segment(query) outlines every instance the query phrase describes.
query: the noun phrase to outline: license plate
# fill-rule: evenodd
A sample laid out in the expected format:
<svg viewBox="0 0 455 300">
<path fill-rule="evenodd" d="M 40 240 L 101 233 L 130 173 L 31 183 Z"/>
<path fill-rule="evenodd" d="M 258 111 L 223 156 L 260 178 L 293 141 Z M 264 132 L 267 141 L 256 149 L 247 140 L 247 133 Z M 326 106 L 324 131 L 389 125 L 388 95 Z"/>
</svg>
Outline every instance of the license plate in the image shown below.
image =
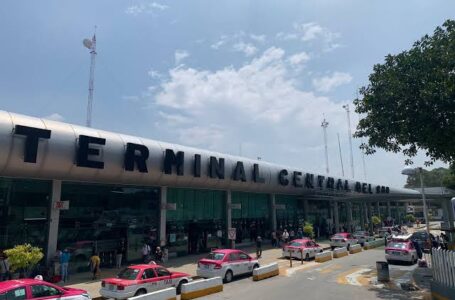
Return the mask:
<svg viewBox="0 0 455 300">
<path fill-rule="evenodd" d="M 392 252 L 393 255 L 397 255 L 397 256 L 401 255 L 401 253 L 396 251 Z"/>
<path fill-rule="evenodd" d="M 209 269 L 211 267 L 208 265 L 204 265 L 205 270 L 206 269 Z"/>
</svg>

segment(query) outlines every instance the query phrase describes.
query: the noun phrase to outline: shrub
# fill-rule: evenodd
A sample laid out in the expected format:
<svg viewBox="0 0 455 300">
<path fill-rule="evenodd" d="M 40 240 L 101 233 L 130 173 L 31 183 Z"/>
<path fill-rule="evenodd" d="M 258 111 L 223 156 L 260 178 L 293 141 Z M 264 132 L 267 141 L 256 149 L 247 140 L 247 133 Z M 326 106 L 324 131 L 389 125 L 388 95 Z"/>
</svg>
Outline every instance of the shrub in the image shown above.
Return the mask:
<svg viewBox="0 0 455 300">
<path fill-rule="evenodd" d="M 11 268 L 13 272 L 17 270 L 24 272 L 30 271 L 43 257 L 44 255 L 41 249 L 37 247 L 33 247 L 32 245 L 28 244 L 21 245 L 16 245 L 14 248 L 5 250 L 5 252 L 8 258 Z"/>
<path fill-rule="evenodd" d="M 374 226 L 376 226 L 380 224 L 381 222 L 381 221 L 380 217 L 373 215 L 375 216 L 372 216 L 371 220 Z"/>
<path fill-rule="evenodd" d="M 416 219 L 414 215 L 410 214 L 409 214 L 405 216 L 406 221 L 413 223 L 417 220 Z"/>
<path fill-rule="evenodd" d="M 303 228 L 304 235 L 311 238 L 314 238 L 314 232 L 313 225 L 311 223 L 307 222 L 305 222 L 305 224 Z"/>
</svg>

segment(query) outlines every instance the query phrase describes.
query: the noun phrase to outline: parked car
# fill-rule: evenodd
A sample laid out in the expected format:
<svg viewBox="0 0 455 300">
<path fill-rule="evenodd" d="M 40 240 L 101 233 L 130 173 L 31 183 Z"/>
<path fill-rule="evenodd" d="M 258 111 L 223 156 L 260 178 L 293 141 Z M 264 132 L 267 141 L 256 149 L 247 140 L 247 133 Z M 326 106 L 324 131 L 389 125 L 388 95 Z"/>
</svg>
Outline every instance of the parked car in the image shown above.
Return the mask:
<svg viewBox="0 0 455 300">
<path fill-rule="evenodd" d="M 413 245 L 413 243 L 409 240 L 405 241 L 401 240 L 393 240 L 388 243 L 385 249 L 385 257 L 388 262 L 397 261 L 408 262 L 414 264 L 417 262 L 418 258 L 417 252 Z"/>
<path fill-rule="evenodd" d="M 102 279 L 100 293 L 104 298 L 125 299 L 136 296 L 171 287 L 176 287 L 178 293 L 180 293 L 182 284 L 190 282 L 192 280 L 189 274 L 178 272 L 173 272 L 160 265 L 152 264 L 143 264 L 139 265 L 134 265 L 126 268 L 121 271 L 116 278 Z"/>
<path fill-rule="evenodd" d="M 341 233 L 337 233 L 330 238 L 330 245 L 332 250 L 338 247 L 346 247 L 348 251 L 349 250 L 351 245 L 358 244 L 358 240 L 350 233 L 345 232 Z"/>
<path fill-rule="evenodd" d="M 378 230 L 378 234 L 380 238 L 384 238 L 391 234 L 393 230 L 393 227 L 383 227 Z"/>
<path fill-rule="evenodd" d="M 60 287 L 42 280 L 30 279 L 19 279 L 17 280 L 12 280 L 0 282 L 0 299 L 5 300 L 14 300 L 37 299 L 44 299 L 48 300 L 55 299 L 88 300 L 92 299 L 85 290 L 66 287 Z"/>
<path fill-rule="evenodd" d="M 316 254 L 321 252 L 324 250 L 319 245 L 309 238 L 304 238 L 302 239 L 296 239 L 292 241 L 288 244 L 284 246 L 282 253 L 282 257 L 290 257 L 300 259 L 303 257 L 305 260 L 309 260 L 311 258 L 315 258 Z"/>
<path fill-rule="evenodd" d="M 244 252 L 239 250 L 231 249 L 218 249 L 210 253 L 204 258 L 199 261 L 197 267 L 197 275 L 204 278 L 217 277 L 221 277 L 227 283 L 232 281 L 233 277 L 245 274 L 251 274 L 254 269 L 259 267 L 259 263 L 258 259 L 253 258 Z"/>
<path fill-rule="evenodd" d="M 422 250 L 422 252 L 429 253 L 431 248 L 431 243 L 429 242 L 430 238 L 427 232 L 425 231 L 416 231 L 418 232 L 414 232 L 410 238 L 413 241 L 417 242 Z"/>
<path fill-rule="evenodd" d="M 356 238 L 363 248 L 365 242 L 375 241 L 373 240 L 375 240 L 374 236 L 372 236 L 366 231 L 357 231 L 353 233 L 353 237 Z"/>
</svg>

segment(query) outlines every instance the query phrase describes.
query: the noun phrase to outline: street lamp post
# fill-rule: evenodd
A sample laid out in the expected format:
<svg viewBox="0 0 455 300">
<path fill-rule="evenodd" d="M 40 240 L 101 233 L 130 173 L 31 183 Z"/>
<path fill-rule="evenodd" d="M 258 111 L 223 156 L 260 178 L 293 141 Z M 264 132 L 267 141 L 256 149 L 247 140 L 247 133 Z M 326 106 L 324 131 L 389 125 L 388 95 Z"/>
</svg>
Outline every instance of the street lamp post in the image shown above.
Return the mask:
<svg viewBox="0 0 455 300">
<path fill-rule="evenodd" d="M 430 237 L 430 231 L 428 213 L 426 201 L 425 191 L 423 179 L 423 169 L 420 167 L 416 168 L 407 168 L 403 169 L 401 173 L 404 175 L 416 175 L 418 172 L 420 179 L 421 191 L 423 204 L 424 216 L 426 224 L 426 230 L 428 234 L 428 237 Z"/>
</svg>

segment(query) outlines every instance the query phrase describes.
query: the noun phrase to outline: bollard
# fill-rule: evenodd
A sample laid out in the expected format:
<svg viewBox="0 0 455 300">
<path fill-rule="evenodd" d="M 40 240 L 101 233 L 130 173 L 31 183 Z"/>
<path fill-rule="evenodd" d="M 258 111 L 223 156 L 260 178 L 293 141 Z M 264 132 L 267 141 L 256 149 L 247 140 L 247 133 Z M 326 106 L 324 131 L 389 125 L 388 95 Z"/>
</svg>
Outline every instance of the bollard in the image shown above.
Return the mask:
<svg viewBox="0 0 455 300">
<path fill-rule="evenodd" d="M 301 254 L 301 263 L 302 265 L 304 260 L 303 257 L 303 249 L 300 250 Z"/>
<path fill-rule="evenodd" d="M 293 261 L 292 254 L 293 250 L 289 249 L 288 248 L 289 254 L 290 266 L 292 269 L 292 259 Z"/>
<path fill-rule="evenodd" d="M 378 281 L 383 282 L 388 282 L 390 281 L 389 268 L 388 263 L 386 262 L 377 261 L 376 264 L 377 271 L 377 275 Z"/>
</svg>

